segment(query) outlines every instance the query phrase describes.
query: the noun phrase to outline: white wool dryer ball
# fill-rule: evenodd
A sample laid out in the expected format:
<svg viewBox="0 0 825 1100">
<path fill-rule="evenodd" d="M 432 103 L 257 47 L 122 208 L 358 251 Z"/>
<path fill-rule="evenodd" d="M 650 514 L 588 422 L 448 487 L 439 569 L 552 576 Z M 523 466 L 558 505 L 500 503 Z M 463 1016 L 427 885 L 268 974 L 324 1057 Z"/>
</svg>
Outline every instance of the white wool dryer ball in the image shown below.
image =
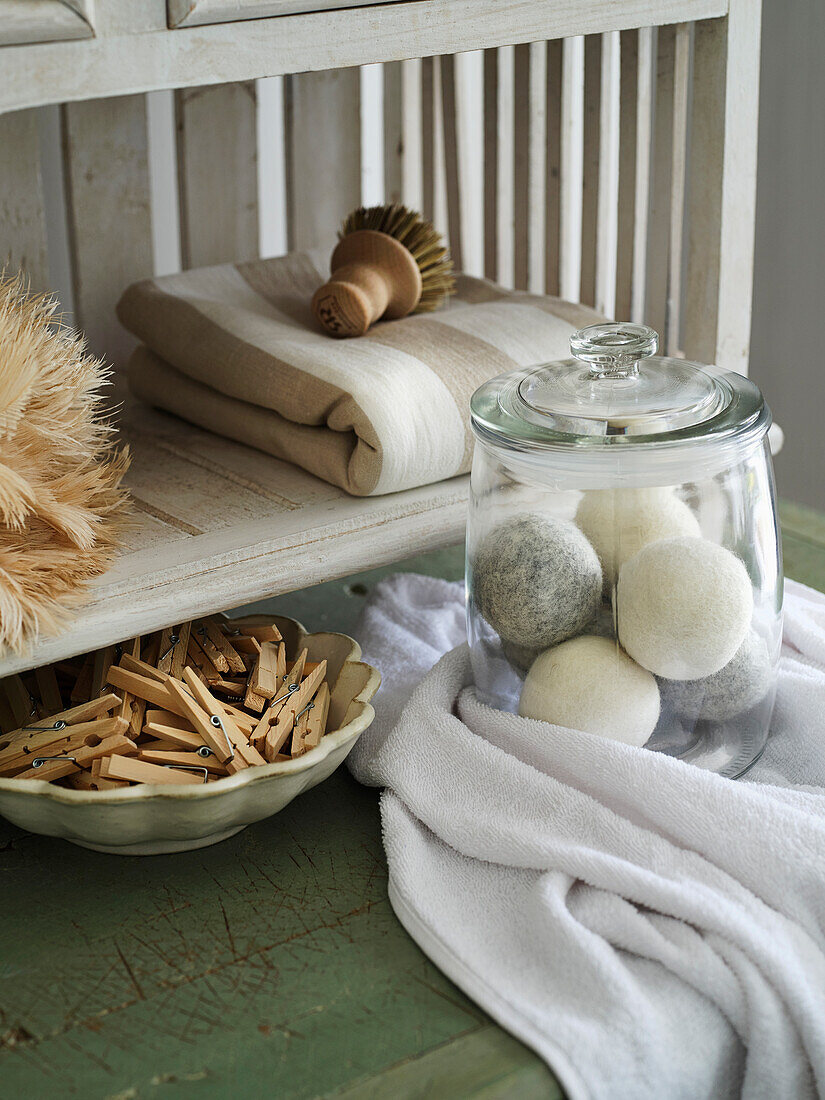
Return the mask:
<svg viewBox="0 0 825 1100">
<path fill-rule="evenodd" d="M 645 744 L 656 727 L 660 709 L 659 690 L 654 676 L 640 667 L 620 649 L 615 641 L 595 636 L 582 635 L 544 652 L 533 663 L 523 685 L 518 710 L 520 715 L 579 730 L 639 747 Z"/>
<path fill-rule="evenodd" d="M 617 590 L 618 635 L 623 647 L 635 661 L 658 676 L 669 679 L 690 680 L 711 675 L 728 663 L 744 641 L 752 618 L 753 598 L 750 580 L 741 560 L 725 548 L 703 538 L 681 537 L 649 543 L 623 565 L 620 571 Z"/>
<path fill-rule="evenodd" d="M 661 679 L 659 683 L 663 710 L 668 710 L 693 720 L 700 719 L 722 721 L 732 718 L 754 707 L 764 699 L 772 686 L 772 666 L 767 643 L 755 630 L 750 631 L 732 659 L 716 673 L 697 680 L 675 680 Z"/>
<path fill-rule="evenodd" d="M 690 508 L 678 498 L 671 487 L 654 487 L 650 488 L 623 488 L 588 491 L 582 498 L 576 514 L 576 522 L 595 549 L 602 566 L 606 586 L 614 582 L 623 563 L 649 543 L 672 537 L 700 535 L 699 523 Z"/>
<path fill-rule="evenodd" d="M 601 600 L 602 574 L 596 553 L 578 528 L 570 522 L 535 513 L 523 513 L 499 525 L 484 539 L 473 559 L 472 585 L 475 601 L 482 616 L 504 641 L 516 644 L 523 655 L 531 649 L 542 650 L 582 631 L 597 611 Z"/>
</svg>

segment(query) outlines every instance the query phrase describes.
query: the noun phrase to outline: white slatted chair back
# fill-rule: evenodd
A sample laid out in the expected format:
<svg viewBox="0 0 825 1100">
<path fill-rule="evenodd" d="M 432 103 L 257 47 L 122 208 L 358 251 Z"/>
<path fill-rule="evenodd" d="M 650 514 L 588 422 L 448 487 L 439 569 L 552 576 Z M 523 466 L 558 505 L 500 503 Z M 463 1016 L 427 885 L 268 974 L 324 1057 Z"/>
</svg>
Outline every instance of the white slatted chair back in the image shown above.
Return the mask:
<svg viewBox="0 0 825 1100">
<path fill-rule="evenodd" d="M 760 14 L 752 0 L 733 0 L 725 17 L 410 60 L 260 80 L 99 99 L 0 115 L 0 146 L 15 153 L 0 159 L 0 257 L 13 267 L 23 266 L 37 289 L 56 288 L 98 352 L 122 363 L 132 343 L 114 318 L 113 306 L 125 284 L 156 271 L 249 259 L 264 250 L 312 247 L 332 240 L 344 213 L 362 201 L 404 201 L 443 225 L 458 267 L 534 293 L 558 294 L 593 305 L 612 317 L 648 322 L 660 332 L 665 350 L 747 371 L 752 279 Z"/>
</svg>

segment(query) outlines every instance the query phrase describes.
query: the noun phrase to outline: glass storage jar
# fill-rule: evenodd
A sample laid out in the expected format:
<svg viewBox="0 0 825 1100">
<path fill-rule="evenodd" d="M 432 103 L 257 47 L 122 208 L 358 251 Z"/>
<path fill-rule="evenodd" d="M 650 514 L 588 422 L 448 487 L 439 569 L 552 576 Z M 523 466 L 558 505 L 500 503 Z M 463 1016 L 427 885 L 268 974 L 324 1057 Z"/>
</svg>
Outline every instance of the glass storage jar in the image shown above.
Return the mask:
<svg viewBox="0 0 825 1100">
<path fill-rule="evenodd" d="M 657 355 L 658 337 L 650 328 L 630 324 L 598 324 L 571 336 L 573 358 L 512 372 L 482 385 L 470 401 L 475 440 L 467 537 L 468 635 L 478 696 L 494 707 L 658 750 L 730 777 L 741 775 L 758 758 L 766 742 L 773 705 L 782 628 L 782 571 L 771 458 L 767 438 L 771 415 L 757 386 L 739 373 Z"/>
</svg>

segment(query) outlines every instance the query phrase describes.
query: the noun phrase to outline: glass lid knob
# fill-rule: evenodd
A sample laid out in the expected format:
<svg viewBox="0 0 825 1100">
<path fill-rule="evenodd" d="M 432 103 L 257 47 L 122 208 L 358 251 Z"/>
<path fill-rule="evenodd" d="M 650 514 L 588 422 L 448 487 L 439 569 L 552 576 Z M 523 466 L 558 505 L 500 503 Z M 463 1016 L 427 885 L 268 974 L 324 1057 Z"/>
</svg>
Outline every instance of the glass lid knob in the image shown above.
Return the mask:
<svg viewBox="0 0 825 1100">
<path fill-rule="evenodd" d="M 602 323 L 587 327 L 576 332 L 570 338 L 571 352 L 576 359 L 589 363 L 591 377 L 596 378 L 614 379 L 636 377 L 639 372 L 638 361 L 656 354 L 659 342 L 658 333 L 646 326 L 629 323 Z"/>
</svg>

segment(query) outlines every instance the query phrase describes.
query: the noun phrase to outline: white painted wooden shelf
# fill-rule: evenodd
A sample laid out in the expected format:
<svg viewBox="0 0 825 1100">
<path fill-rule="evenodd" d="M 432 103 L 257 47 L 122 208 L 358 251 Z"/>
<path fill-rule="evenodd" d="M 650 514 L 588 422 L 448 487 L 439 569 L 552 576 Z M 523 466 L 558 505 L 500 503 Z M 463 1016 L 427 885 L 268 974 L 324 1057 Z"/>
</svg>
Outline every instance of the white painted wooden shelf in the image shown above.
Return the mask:
<svg viewBox="0 0 825 1100">
<path fill-rule="evenodd" d="M 220 438 L 156 410 L 135 405 L 123 420 L 123 436 L 132 445 L 132 467 L 126 479 L 133 496 L 135 521 L 125 552 L 92 587 L 91 598 L 62 635 L 44 641 L 24 657 L 8 657 L 0 663 L 0 677 L 77 654 L 189 619 L 388 563 L 419 551 L 451 545 L 463 538 L 467 496 L 466 476 L 388 496 L 356 498 L 294 467 L 251 448 Z"/>
<path fill-rule="evenodd" d="M 128 284 L 161 272 L 255 258 L 278 215 L 278 249 L 306 249 L 332 240 L 344 214 L 376 191 L 379 157 L 384 197 L 403 200 L 444 227 L 457 265 L 518 289 L 576 298 L 610 316 L 654 324 L 667 350 L 746 372 L 750 331 L 761 0 L 140 0 L 0 0 L 0 151 L 0 217 L 0 257 L 25 271 L 36 290 L 57 290 L 94 352 L 121 368 L 135 343 L 116 320 L 115 304 Z M 457 542 L 463 533 L 467 486 L 463 478 L 386 497 L 356 499 L 272 458 L 147 409 L 131 412 L 124 427 L 135 457 L 129 479 L 138 518 L 128 549 L 102 579 L 68 631 L 21 659 L 0 661 L 0 676 L 230 607 Z"/>
</svg>

